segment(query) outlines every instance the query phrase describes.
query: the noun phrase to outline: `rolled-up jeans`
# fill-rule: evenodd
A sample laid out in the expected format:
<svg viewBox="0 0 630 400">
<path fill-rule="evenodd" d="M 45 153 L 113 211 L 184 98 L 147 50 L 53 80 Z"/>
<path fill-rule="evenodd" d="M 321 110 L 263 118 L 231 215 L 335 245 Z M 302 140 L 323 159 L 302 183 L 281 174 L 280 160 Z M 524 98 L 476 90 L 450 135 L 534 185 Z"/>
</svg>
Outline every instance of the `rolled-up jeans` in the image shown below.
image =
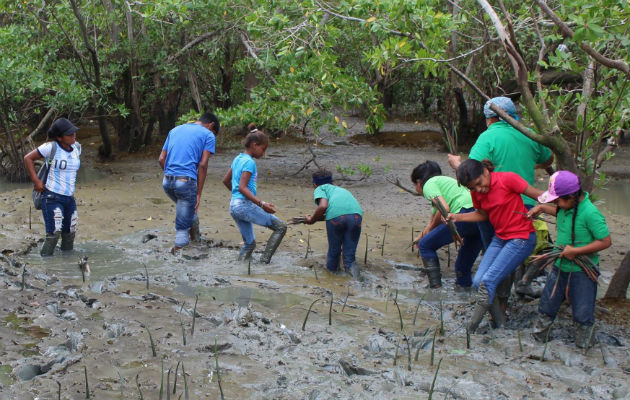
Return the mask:
<svg viewBox="0 0 630 400">
<path fill-rule="evenodd" d="M 261 208 L 250 201 L 245 199 L 233 198 L 230 203 L 230 213 L 237 225 L 244 241 L 245 247 L 249 246 L 255 242 L 255 236 L 253 226 L 255 224 L 266 227 L 273 227 L 273 220 L 280 220 L 272 214 L 268 213 Z"/>
<path fill-rule="evenodd" d="M 168 197 L 175 202 L 176 206 L 175 229 L 176 229 L 175 242 L 175 246 L 179 247 L 183 247 L 189 244 L 190 240 L 190 229 L 194 221 L 198 219 L 198 215 L 195 211 L 196 200 L 198 188 L 196 180 L 189 177 L 175 176 L 171 176 L 165 175 L 163 181 L 163 188 Z"/>
<path fill-rule="evenodd" d="M 42 213 L 44 218 L 46 233 L 51 234 L 59 232 L 63 233 L 76 232 L 78 217 L 76 204 L 74 196 L 67 196 L 56 193 L 46 189 L 42 194 Z"/>
<path fill-rule="evenodd" d="M 343 257 L 345 268 L 348 269 L 355 260 L 356 249 L 360 238 L 361 232 L 362 216 L 358 214 L 345 214 L 326 221 L 326 226 L 328 242 L 329 246 L 327 256 L 327 268 L 333 272 L 338 269 L 340 256 L 343 248 Z"/>
<path fill-rule="evenodd" d="M 531 232 L 527 239 L 511 239 L 507 240 L 501 239 L 495 235 L 493 238 L 484 255 L 473 279 L 473 284 L 477 290 L 483 281 L 489 293 L 489 302 L 492 303 L 498 285 L 509 275 L 533 252 L 536 244 L 536 236 L 535 232 Z"/>
</svg>

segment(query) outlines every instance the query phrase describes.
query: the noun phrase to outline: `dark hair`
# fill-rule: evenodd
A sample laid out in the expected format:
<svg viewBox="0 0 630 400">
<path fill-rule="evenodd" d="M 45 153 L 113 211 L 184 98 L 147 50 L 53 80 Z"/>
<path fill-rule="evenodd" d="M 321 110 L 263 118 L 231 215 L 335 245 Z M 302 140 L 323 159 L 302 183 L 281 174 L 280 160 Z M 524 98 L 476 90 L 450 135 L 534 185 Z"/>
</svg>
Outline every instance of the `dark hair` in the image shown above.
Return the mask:
<svg viewBox="0 0 630 400">
<path fill-rule="evenodd" d="M 322 168 L 321 168 L 317 170 L 312 174 L 312 179 L 313 183 L 319 186 L 328 183 L 332 183 L 333 181 L 332 176 L 332 172 Z"/>
<path fill-rule="evenodd" d="M 208 124 L 214 122 L 213 133 L 216 135 L 218 135 L 220 128 L 220 122 L 217 116 L 214 114 L 210 112 L 205 112 L 200 116 L 199 121 L 205 124 Z"/>
<path fill-rule="evenodd" d="M 249 132 L 243 141 L 244 148 L 248 148 L 254 143 L 261 145 L 265 145 L 269 143 L 269 139 L 267 135 L 264 131 L 256 129 Z"/>
<path fill-rule="evenodd" d="M 486 159 L 480 161 L 473 159 L 468 159 L 462 162 L 456 172 L 456 174 L 459 185 L 468 187 L 471 182 L 476 179 L 484 173 L 484 169 L 488 169 L 490 172 L 494 171 L 494 166 L 490 160 Z"/>
<path fill-rule="evenodd" d="M 258 130 L 256 124 L 252 122 L 248 124 L 247 129 L 248 133 L 250 132 L 254 132 Z"/>
<path fill-rule="evenodd" d="M 411 174 L 411 181 L 415 184 L 419 181 L 421 181 L 423 185 L 431 178 L 442 174 L 441 168 L 437 162 L 428 160 L 422 163 L 415 167 Z"/>
</svg>

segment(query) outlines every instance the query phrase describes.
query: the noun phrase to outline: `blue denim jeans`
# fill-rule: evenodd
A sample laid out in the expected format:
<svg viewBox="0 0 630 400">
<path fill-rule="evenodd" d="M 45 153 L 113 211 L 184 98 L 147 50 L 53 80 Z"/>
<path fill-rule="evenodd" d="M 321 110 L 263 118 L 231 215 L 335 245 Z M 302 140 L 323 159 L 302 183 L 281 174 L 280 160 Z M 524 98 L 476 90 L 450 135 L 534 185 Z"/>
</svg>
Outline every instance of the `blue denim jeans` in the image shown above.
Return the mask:
<svg viewBox="0 0 630 400">
<path fill-rule="evenodd" d="M 548 316 L 551 318 L 555 318 L 561 306 L 565 299 L 570 301 L 572 309 L 573 320 L 583 325 L 590 326 L 594 323 L 594 313 L 597 290 L 597 284 L 590 279 L 583 271 L 570 272 L 563 272 L 554 267 L 547 278 L 539 304 L 539 312 Z"/>
<path fill-rule="evenodd" d="M 77 208 L 75 200 L 73 196 L 66 196 L 55 193 L 45 189 L 42 198 L 42 212 L 45 225 L 46 233 L 50 234 L 59 232 L 64 233 L 75 232 L 78 220 Z"/>
<path fill-rule="evenodd" d="M 482 242 L 479 223 L 466 223 L 460 222 L 455 225 L 463 240 L 463 244 L 459 250 L 455 264 L 456 282 L 459 286 L 470 287 L 472 283 L 471 270 L 474 263 L 482 248 Z M 453 242 L 453 239 L 447 224 L 440 224 L 420 240 L 418 244 L 420 253 L 423 258 L 438 258 L 436 251 L 440 248 Z M 459 213 L 467 213 L 475 210 L 463 208 Z"/>
<path fill-rule="evenodd" d="M 493 301 L 497 286 L 517 268 L 534 250 L 536 243 L 536 237 L 535 232 L 531 232 L 528 239 L 516 239 L 504 240 L 494 236 L 483 257 L 473 279 L 473 285 L 478 289 L 481 283 L 485 283 L 489 293 L 489 303 Z"/>
<path fill-rule="evenodd" d="M 356 249 L 360 238 L 361 232 L 362 216 L 358 214 L 346 214 L 326 221 L 326 228 L 328 241 L 327 266 L 328 270 L 335 272 L 339 266 L 340 255 L 343 247 L 343 259 L 346 270 L 355 261 Z"/>
<path fill-rule="evenodd" d="M 192 227 L 193 221 L 198 220 L 198 216 L 195 211 L 196 199 L 198 189 L 196 180 L 190 178 L 165 176 L 163 180 L 163 188 L 168 197 L 175 202 L 176 206 L 175 229 L 176 229 L 175 242 L 175 246 L 179 247 L 183 247 L 189 244 L 190 240 L 190 228 Z"/>
<path fill-rule="evenodd" d="M 254 224 L 266 227 L 273 227 L 273 220 L 280 220 L 272 214 L 266 212 L 260 207 L 245 199 L 232 199 L 230 203 L 230 213 L 237 225 L 244 241 L 244 247 L 250 246 L 255 243 L 255 236 L 253 226 Z"/>
</svg>

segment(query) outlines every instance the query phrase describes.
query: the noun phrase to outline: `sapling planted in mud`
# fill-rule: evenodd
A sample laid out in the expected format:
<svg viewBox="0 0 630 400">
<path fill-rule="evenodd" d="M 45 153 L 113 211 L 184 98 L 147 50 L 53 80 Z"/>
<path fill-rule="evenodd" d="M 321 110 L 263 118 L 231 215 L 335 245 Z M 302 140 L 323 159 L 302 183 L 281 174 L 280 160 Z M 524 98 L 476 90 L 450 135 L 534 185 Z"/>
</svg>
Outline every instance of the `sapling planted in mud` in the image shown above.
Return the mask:
<svg viewBox="0 0 630 400">
<path fill-rule="evenodd" d="M 186 334 L 184 324 L 182 319 L 180 315 L 180 324 L 182 333 L 183 345 L 186 346 Z"/>
<path fill-rule="evenodd" d="M 408 361 L 408 365 L 407 367 L 408 371 L 411 371 L 411 346 L 409 340 L 409 339 L 405 334 L 404 337 L 405 342 L 406 340 L 407 345 Z"/>
<path fill-rule="evenodd" d="M 414 316 L 413 320 L 412 325 L 415 325 L 416 321 L 416 319 L 419 307 L 421 303 L 426 295 L 426 292 L 419 300 L 414 313 Z"/>
<path fill-rule="evenodd" d="M 521 337 L 521 332 L 520 328 L 517 332 L 518 341 L 519 347 L 520 352 L 522 353 L 523 351 L 523 347 Z"/>
<path fill-rule="evenodd" d="M 317 273 L 317 269 L 315 265 L 312 266 L 312 267 L 316 280 L 319 281 Z"/>
<path fill-rule="evenodd" d="M 431 400 L 433 392 L 434 392 L 435 384 L 438 374 L 441 364 L 442 358 L 441 358 L 438 363 L 434 377 L 429 391 L 429 395 L 428 400 Z"/>
<path fill-rule="evenodd" d="M 402 315 L 401 312 L 400 308 L 395 298 L 394 303 L 397 308 L 400 322 L 400 326 L 401 332 L 402 332 L 404 328 Z"/>
<path fill-rule="evenodd" d="M 444 336 L 445 332 L 444 326 L 443 309 L 443 303 L 441 299 L 440 302 L 440 335 L 443 336 Z"/>
<path fill-rule="evenodd" d="M 427 329 L 424 334 L 423 338 L 419 343 L 414 357 L 414 361 L 417 362 L 419 357 L 419 352 L 422 348 L 426 342 L 426 339 L 430 331 L 430 329 Z"/>
<path fill-rule="evenodd" d="M 252 259 L 248 260 L 248 267 L 247 274 L 250 275 L 251 275 L 251 260 Z"/>
<path fill-rule="evenodd" d="M 384 256 L 384 249 L 386 237 L 386 234 L 388 225 L 386 223 L 384 226 L 384 231 L 381 248 L 381 256 Z"/>
<path fill-rule="evenodd" d="M 345 297 L 341 312 L 344 312 L 345 306 L 346 306 L 349 295 L 349 287 L 348 285 L 348 289 L 346 297 Z"/>
<path fill-rule="evenodd" d="M 161 381 L 159 395 L 159 400 L 162 400 L 163 396 L 164 386 L 164 358 L 162 358 L 161 361 Z"/>
<path fill-rule="evenodd" d="M 321 298 L 317 298 L 319 299 L 314 300 L 309 307 L 309 308 L 306 314 L 304 321 L 303 320 L 302 331 L 306 330 L 305 329 L 305 328 L 309 315 L 314 304 L 320 300 L 321 300 Z"/>
<path fill-rule="evenodd" d="M 217 377 L 217 381 L 220 392 L 221 400 L 224 400 L 224 394 L 222 388 L 221 382 L 221 378 L 219 366 L 218 356 L 217 341 L 215 336 L 215 341 L 214 352 L 216 368 Z"/>
<path fill-rule="evenodd" d="M 466 326 L 466 348 L 469 349 L 470 349 L 470 332 L 468 326 Z M 519 335 L 519 339 L 520 341 L 520 337 Z"/>
<path fill-rule="evenodd" d="M 176 366 L 175 374 L 174 379 L 173 394 L 176 394 L 177 383 L 178 373 L 179 366 L 181 362 L 182 361 L 178 361 L 177 365 Z"/>
<path fill-rule="evenodd" d="M 193 337 L 195 328 L 196 314 L 197 316 L 196 309 L 198 301 L 199 295 L 197 294 L 195 298 L 195 302 L 193 310 L 193 315 L 191 333 L 191 338 Z"/>
<path fill-rule="evenodd" d="M 184 383 L 184 395 L 185 400 L 189 400 L 189 393 L 187 381 L 187 377 L 186 375 L 184 363 L 182 361 L 182 372 Z"/>
<path fill-rule="evenodd" d="M 170 400 L 170 382 L 171 368 L 169 368 L 167 375 L 167 383 L 166 388 L 167 400 Z"/>
<path fill-rule="evenodd" d="M 157 356 L 155 345 L 150 331 L 148 327 L 149 326 L 144 325 L 145 329 L 146 329 L 149 336 L 151 349 L 152 351 L 152 356 L 155 357 Z"/>
<path fill-rule="evenodd" d="M 139 374 L 137 374 L 136 377 L 136 385 L 139 393 L 140 399 L 140 400 L 144 400 L 143 394 L 141 390 L 141 388 L 139 382 Z"/>
<path fill-rule="evenodd" d="M 143 265 L 145 270 L 146 288 L 148 291 L 149 287 L 149 281 L 150 283 L 148 271 L 146 264 L 143 263 Z"/>
<path fill-rule="evenodd" d="M 58 400 L 61 400 L 61 383 L 58 381 L 56 381 L 56 382 L 58 386 Z"/>
<path fill-rule="evenodd" d="M 399 353 L 400 344 L 402 340 L 402 336 L 401 338 L 400 336 L 396 346 L 395 351 L 393 362 L 393 366 L 395 366 L 397 365 L 398 351 Z"/>
<path fill-rule="evenodd" d="M 304 258 L 307 259 L 310 249 L 310 228 L 307 232 L 307 243 L 306 252 Z"/>
<path fill-rule="evenodd" d="M 436 337 L 438 330 L 439 329 L 435 329 L 434 332 L 433 337 L 431 350 L 430 365 L 433 366 L 434 362 L 435 345 Z"/>
<path fill-rule="evenodd" d="M 86 399 L 90 399 L 90 394 L 88 380 L 87 368 L 84 364 L 85 385 L 86 391 Z"/>
<path fill-rule="evenodd" d="M 332 315 L 333 297 L 333 293 L 331 289 L 330 301 L 329 314 L 329 320 L 328 318 L 329 326 L 333 325 L 332 324 Z"/>
<path fill-rule="evenodd" d="M 365 234 L 365 247 L 364 264 L 368 265 L 367 264 L 368 248 L 368 236 L 366 232 Z"/>
<path fill-rule="evenodd" d="M 544 362 L 545 360 L 545 355 L 547 348 L 549 339 L 553 324 L 553 321 L 552 323 L 549 327 L 546 334 L 544 347 L 543 352 L 541 357 L 541 361 Z"/>
<path fill-rule="evenodd" d="M 26 264 L 24 264 L 23 267 L 22 276 L 21 287 L 20 291 L 23 291 L 25 287 L 25 283 L 26 269 Z"/>
<path fill-rule="evenodd" d="M 121 373 L 120 375 L 120 371 L 117 370 L 117 373 L 119 377 L 120 389 L 120 398 L 123 399 L 124 397 L 124 378 L 123 380 Z"/>
</svg>

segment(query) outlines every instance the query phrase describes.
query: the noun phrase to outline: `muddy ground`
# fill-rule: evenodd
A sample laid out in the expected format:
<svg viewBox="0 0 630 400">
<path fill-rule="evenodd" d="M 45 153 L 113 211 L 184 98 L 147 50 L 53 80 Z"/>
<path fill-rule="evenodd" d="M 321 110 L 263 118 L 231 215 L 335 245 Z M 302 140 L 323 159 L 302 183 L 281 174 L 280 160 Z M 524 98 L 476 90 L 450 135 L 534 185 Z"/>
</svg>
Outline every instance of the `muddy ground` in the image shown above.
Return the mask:
<svg viewBox="0 0 630 400">
<path fill-rule="evenodd" d="M 323 267 L 326 249 L 325 224 L 291 226 L 271 265 L 237 263 L 235 259 L 241 238 L 228 212 L 230 194 L 220 182 L 238 148 L 221 139 L 222 149 L 212 157 L 200 210 L 203 240 L 175 256 L 168 253 L 173 241 L 174 208 L 162 191 L 157 145 L 134 157 L 120 156 L 112 163 L 95 163 L 97 137 L 78 136 L 84 147 L 83 174 L 76 190 L 80 219 L 75 252 L 41 260 L 38 251 L 44 231 L 40 213 L 30 210 L 30 189 L 25 187 L 0 194 L 0 249 L 5 256 L 0 262 L 0 399 L 77 399 L 87 397 L 103 399 L 167 398 L 167 387 L 173 398 L 221 398 L 221 389 L 226 399 L 413 399 L 430 397 L 462 399 L 628 399 L 630 366 L 628 303 L 598 303 L 597 346 L 586 352 L 573 346 L 570 309 L 563 308 L 546 347 L 530 338 L 531 328 L 536 317 L 537 299 L 511 299 L 506 327 L 493 331 L 485 321 L 467 345 L 465 323 L 472 309 L 472 294 L 453 292 L 455 248 L 441 252 L 444 288 L 429 290 L 419 260 L 409 247 L 413 232 L 422 229 L 431 211 L 426 203 L 387 182 L 386 177 L 399 177 L 407 187 L 410 170 L 425 159 L 437 160 L 451 177 L 444 153 L 427 127 L 420 133 L 393 126 L 399 138 L 415 135 L 409 143 L 397 141 L 395 146 L 372 139 L 320 137 L 312 146 L 318 164 L 331 169 L 369 163 L 375 173 L 365 181 L 337 180 L 354 193 L 364 208 L 363 236 L 356 252 L 365 279 L 360 282 L 328 274 Z M 281 220 L 313 212 L 311 178 L 314 162 L 298 173 L 313 155 L 302 144 L 285 138 L 272 142 L 265 158 L 258 162 L 260 198 L 275 203 Z M 600 297 L 627 249 L 630 216 L 607 214 L 614 245 L 601 254 Z M 629 173 L 626 147 L 610 168 Z M 83 281 L 76 262 L 88 255 L 92 273 Z M 257 228 L 257 240 L 261 249 L 270 232 Z M 627 179 L 614 184 L 628 185 Z"/>
</svg>

